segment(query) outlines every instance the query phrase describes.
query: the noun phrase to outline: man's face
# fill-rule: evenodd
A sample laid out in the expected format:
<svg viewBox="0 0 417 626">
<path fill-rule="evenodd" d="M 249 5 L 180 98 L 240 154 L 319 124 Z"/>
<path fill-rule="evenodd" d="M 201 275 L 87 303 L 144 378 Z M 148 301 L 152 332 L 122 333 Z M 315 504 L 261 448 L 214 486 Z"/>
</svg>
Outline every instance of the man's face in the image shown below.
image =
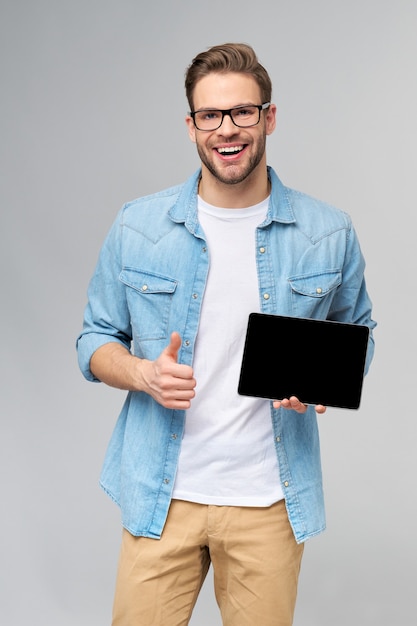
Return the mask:
<svg viewBox="0 0 417 626">
<path fill-rule="evenodd" d="M 201 131 L 195 128 L 193 121 L 191 117 L 186 118 L 191 140 L 196 143 L 198 153 L 204 167 L 219 181 L 225 184 L 237 184 L 248 178 L 257 168 L 261 164 L 266 166 L 265 148 L 266 138 L 275 128 L 275 119 L 276 109 L 275 105 L 271 105 L 268 110 L 261 112 L 260 124 L 247 128 L 240 128 L 233 124 L 230 116 L 225 116 L 221 125 L 216 131 Z M 207 109 L 229 109 L 244 105 L 262 105 L 260 90 L 254 78 L 248 75 L 239 73 L 213 73 L 201 79 L 196 85 L 194 92 L 194 110 Z"/>
</svg>

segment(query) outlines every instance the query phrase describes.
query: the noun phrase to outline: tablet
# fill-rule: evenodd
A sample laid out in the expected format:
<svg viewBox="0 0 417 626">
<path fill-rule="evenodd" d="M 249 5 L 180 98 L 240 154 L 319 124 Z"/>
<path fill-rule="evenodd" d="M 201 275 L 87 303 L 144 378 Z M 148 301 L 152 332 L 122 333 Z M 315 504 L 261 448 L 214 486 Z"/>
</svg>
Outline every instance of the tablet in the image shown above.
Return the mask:
<svg viewBox="0 0 417 626">
<path fill-rule="evenodd" d="M 238 386 L 239 395 L 259 397 L 278 400 L 295 396 L 305 404 L 321 405 L 358 410 L 361 398 L 369 331 L 368 326 L 324 320 L 318 320 L 257 313 L 251 313 L 249 317 Z"/>
</svg>

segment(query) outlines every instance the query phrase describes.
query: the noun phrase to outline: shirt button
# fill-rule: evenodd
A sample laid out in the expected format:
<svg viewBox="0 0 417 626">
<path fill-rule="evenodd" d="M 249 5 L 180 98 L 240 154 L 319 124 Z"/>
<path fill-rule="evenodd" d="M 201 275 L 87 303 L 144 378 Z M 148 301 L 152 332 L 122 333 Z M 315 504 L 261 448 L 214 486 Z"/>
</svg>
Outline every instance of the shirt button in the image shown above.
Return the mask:
<svg viewBox="0 0 417 626">
<path fill-rule="evenodd" d="M 148 287 L 145 283 L 142 287 L 142 291 L 146 291 L 148 288 Z"/>
<path fill-rule="evenodd" d="M 265 249 L 264 247 L 260 247 L 259 251 L 261 254 L 265 253 Z"/>
<path fill-rule="evenodd" d="M 289 486 L 289 482 L 287 481 L 285 481 L 284 484 L 285 487 L 288 487 Z"/>
<path fill-rule="evenodd" d="M 163 484 L 168 484 L 170 483 L 170 479 L 166 478 L 165 478 L 163 482 L 165 483 Z"/>
<path fill-rule="evenodd" d="M 177 439 L 177 434 L 175 433 L 172 434 L 172 439 L 175 440 Z"/>
<path fill-rule="evenodd" d="M 277 442 L 280 442 L 281 440 L 280 436 L 277 436 L 276 439 Z"/>
<path fill-rule="evenodd" d="M 263 296 L 264 300 L 269 300 L 270 296 L 268 293 L 265 293 Z"/>
<path fill-rule="evenodd" d="M 184 345 L 188 347 L 190 345 L 190 341 L 188 340 L 187 339 L 184 343 Z"/>
<path fill-rule="evenodd" d="M 317 289 L 316 287 L 316 292 L 317 294 L 321 294 L 322 292 L 322 288 L 318 287 Z"/>
<path fill-rule="evenodd" d="M 198 297 L 198 294 L 194 293 L 193 295 L 192 293 L 192 298 L 195 299 L 199 298 Z"/>
</svg>

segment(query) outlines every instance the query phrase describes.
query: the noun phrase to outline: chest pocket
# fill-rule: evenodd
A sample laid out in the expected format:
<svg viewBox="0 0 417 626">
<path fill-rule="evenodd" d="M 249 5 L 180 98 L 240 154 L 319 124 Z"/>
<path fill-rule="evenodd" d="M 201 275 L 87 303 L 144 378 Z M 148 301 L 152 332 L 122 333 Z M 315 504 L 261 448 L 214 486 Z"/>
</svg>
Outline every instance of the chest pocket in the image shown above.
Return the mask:
<svg viewBox="0 0 417 626">
<path fill-rule="evenodd" d="M 336 293 L 337 287 L 342 283 L 342 274 L 340 270 L 331 270 L 325 272 L 295 276 L 288 279 L 291 291 L 291 306 L 294 315 L 298 317 L 325 318 L 329 310 L 332 299 Z"/>
<path fill-rule="evenodd" d="M 136 343 L 144 340 L 163 339 L 167 337 L 169 317 L 173 295 L 177 286 L 177 280 L 144 271 L 131 268 L 123 268 L 119 276 L 120 281 L 126 286 L 126 297 L 131 319 L 133 339 Z"/>
</svg>

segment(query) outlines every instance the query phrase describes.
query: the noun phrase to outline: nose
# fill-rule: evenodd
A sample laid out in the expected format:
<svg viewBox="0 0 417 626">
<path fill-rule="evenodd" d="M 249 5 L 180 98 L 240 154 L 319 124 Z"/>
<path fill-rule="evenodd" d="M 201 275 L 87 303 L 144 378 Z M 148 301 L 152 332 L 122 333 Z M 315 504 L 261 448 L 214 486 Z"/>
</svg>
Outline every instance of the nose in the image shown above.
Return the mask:
<svg viewBox="0 0 417 626">
<path fill-rule="evenodd" d="M 222 124 L 221 125 L 218 130 L 219 133 L 226 136 L 232 135 L 236 133 L 237 127 L 233 122 L 230 113 L 226 113 L 223 118 Z"/>
</svg>

